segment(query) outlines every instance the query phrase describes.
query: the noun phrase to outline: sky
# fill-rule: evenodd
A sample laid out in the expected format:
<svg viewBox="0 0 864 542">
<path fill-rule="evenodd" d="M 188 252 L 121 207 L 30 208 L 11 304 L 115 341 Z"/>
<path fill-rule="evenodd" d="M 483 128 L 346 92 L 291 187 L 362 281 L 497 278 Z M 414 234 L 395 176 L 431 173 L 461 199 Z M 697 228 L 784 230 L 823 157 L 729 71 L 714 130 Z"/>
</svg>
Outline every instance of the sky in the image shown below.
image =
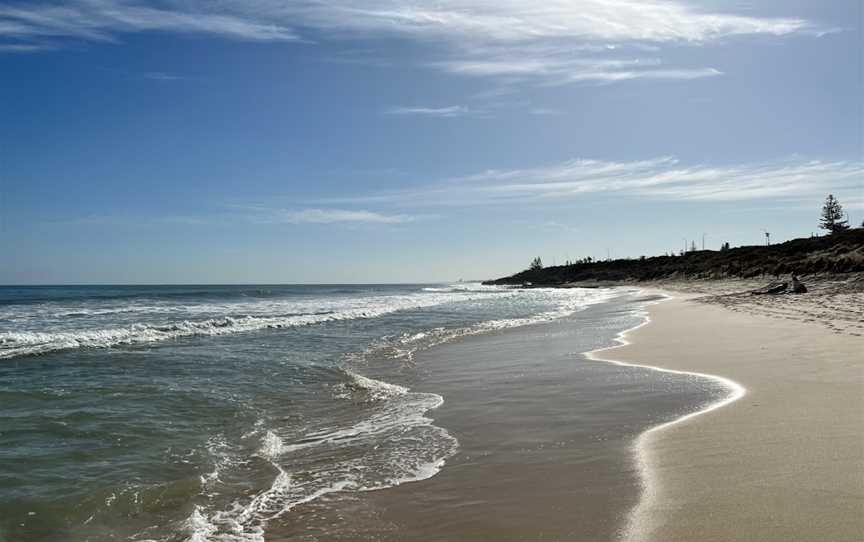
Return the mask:
<svg viewBox="0 0 864 542">
<path fill-rule="evenodd" d="M 856 226 L 864 220 L 864 104 L 862 18 L 860 0 L 543 0 L 168 0 L 148 2 L 130 0 L 0 1 L 0 284 L 123 283 L 330 283 L 430 282 L 492 278 L 523 270 L 536 255 L 549 265 L 580 258 L 635 257 L 676 251 L 693 241 L 708 248 L 765 243 L 818 234 L 819 210 L 828 192 L 836 195 Z"/>
</svg>

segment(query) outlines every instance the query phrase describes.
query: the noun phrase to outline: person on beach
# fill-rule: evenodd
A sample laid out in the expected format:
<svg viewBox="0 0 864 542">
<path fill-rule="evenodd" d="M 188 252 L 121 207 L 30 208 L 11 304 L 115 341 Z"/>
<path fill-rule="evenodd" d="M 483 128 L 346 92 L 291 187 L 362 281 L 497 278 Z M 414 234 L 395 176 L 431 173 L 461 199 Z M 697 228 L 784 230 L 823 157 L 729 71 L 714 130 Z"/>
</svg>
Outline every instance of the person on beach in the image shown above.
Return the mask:
<svg viewBox="0 0 864 542">
<path fill-rule="evenodd" d="M 806 293 L 807 289 L 795 273 L 792 273 L 791 280 L 792 293 Z"/>
</svg>

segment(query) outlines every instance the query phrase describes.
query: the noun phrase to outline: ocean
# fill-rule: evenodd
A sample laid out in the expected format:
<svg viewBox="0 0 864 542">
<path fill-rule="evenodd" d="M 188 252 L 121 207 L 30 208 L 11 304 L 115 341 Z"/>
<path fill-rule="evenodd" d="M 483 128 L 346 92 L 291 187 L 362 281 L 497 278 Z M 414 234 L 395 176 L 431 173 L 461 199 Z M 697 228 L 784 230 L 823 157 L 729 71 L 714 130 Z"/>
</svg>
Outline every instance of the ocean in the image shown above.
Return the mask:
<svg viewBox="0 0 864 542">
<path fill-rule="evenodd" d="M 454 464 L 464 468 L 473 440 L 489 431 L 488 420 L 517 418 L 533 397 L 548 393 L 543 380 L 517 379 L 527 368 L 577 370 L 551 382 L 567 392 L 553 399 L 569 426 L 576 428 L 567 457 L 610 457 L 609 472 L 619 469 L 626 499 L 610 497 L 609 514 L 619 519 L 638 493 L 638 479 L 627 465 L 626 446 L 643 429 L 694 409 L 724 392 L 711 382 L 587 360 L 576 355 L 614 342 L 616 334 L 641 322 L 647 298 L 632 289 L 515 289 L 459 283 L 442 285 L 212 286 L 100 286 L 0 287 L 0 541 L 237 541 L 347 539 L 467 539 L 464 530 L 435 535 L 392 527 L 399 517 L 388 519 L 388 530 L 362 510 L 389 505 L 374 496 L 407 484 L 419 492 Z M 458 345 L 480 345 L 492 338 L 500 344 L 439 359 L 427 354 Z M 457 507 L 471 490 L 456 484 L 445 489 L 447 502 Z M 509 396 L 526 395 L 511 404 L 490 386 L 496 379 L 509 381 Z M 545 348 L 562 354 L 541 364 L 529 353 Z M 445 424 L 437 419 L 449 406 L 466 411 Z M 548 339 L 553 329 L 567 330 L 567 341 Z M 481 459 L 475 474 L 492 468 Z M 503 438 L 491 432 L 482 442 Z M 512 475 L 499 480 L 519 485 Z M 476 402 L 489 395 L 496 401 Z"/>
</svg>

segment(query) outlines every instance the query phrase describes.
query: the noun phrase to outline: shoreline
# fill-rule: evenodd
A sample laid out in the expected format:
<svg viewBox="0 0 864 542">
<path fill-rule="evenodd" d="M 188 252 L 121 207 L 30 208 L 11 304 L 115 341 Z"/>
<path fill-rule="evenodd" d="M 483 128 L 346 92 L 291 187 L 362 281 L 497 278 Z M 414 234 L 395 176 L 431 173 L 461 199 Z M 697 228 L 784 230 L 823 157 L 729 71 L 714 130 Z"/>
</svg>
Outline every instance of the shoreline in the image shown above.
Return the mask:
<svg viewBox="0 0 864 542">
<path fill-rule="evenodd" d="M 690 375 L 717 381 L 729 390 L 729 395 L 714 402 L 709 401 L 699 409 L 674 419 L 648 428 L 638 435 L 632 445 L 633 461 L 640 478 L 640 495 L 637 504 L 627 513 L 617 538 L 625 542 L 639 539 L 639 511 L 652 496 L 658 483 L 655 474 L 651 471 L 646 442 L 654 433 L 658 433 L 668 428 L 696 417 L 724 407 L 744 397 L 747 393 L 747 389 L 739 383 L 725 377 L 718 375 L 688 371 L 679 371 L 651 365 L 625 362 L 600 355 L 632 344 L 627 338 L 631 333 L 652 323 L 650 307 L 677 298 L 671 292 L 659 291 L 654 293 L 665 296 L 662 299 L 646 303 L 642 322 L 631 328 L 619 332 L 614 339 L 619 344 L 596 349 L 583 354 L 588 359 L 621 366 L 642 368 L 665 373 L 681 375 Z"/>
<path fill-rule="evenodd" d="M 642 432 L 632 444 L 633 461 L 641 477 L 642 494 L 623 522 L 618 538 L 623 541 L 724 540 L 859 540 L 864 532 L 864 481 L 848 474 L 864 472 L 864 443 L 860 437 L 864 424 L 864 402 L 859 391 L 864 385 L 864 363 L 857 361 L 864 349 L 864 341 L 850 335 L 844 337 L 814 324 L 738 312 L 701 302 L 696 295 L 664 292 L 667 297 L 646 307 L 645 321 L 615 337 L 620 344 L 586 353 L 588 359 L 720 381 L 731 392 L 725 398 Z M 812 387 L 823 387 L 832 393 L 814 393 Z M 711 421 L 701 416 L 711 413 Z"/>
<path fill-rule="evenodd" d="M 656 371 L 585 361 L 583 353 L 615 344 L 615 336 L 644 322 L 642 292 L 631 292 L 562 319 L 490 333 L 440 345 L 417 354 L 417 367 L 428 367 L 421 382 L 409 383 L 412 391 L 440 393 L 447 401 L 429 417 L 460 440 L 459 451 L 437 475 L 419 484 L 406 484 L 363 496 L 364 513 L 376 517 L 376 525 L 358 527 L 383 540 L 614 540 L 629 510 L 638 503 L 641 492 L 641 478 L 632 463 L 630 449 L 635 438 L 657 420 L 674 418 L 680 410 L 692 411 L 713 397 L 727 395 L 717 384 L 692 386 L 682 377 L 666 378 Z M 318 505 L 313 514 L 326 513 Z"/>
</svg>

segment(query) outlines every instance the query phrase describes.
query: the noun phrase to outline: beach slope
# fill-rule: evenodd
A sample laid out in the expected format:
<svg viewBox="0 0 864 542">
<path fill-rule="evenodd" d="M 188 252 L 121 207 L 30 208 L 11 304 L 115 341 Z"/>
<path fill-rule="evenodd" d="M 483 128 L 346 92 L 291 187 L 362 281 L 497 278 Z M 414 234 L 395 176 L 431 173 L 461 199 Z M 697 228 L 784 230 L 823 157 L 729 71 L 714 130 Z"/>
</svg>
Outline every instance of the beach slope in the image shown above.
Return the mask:
<svg viewBox="0 0 864 542">
<path fill-rule="evenodd" d="M 738 383 L 744 389 L 729 387 L 733 402 L 642 434 L 633 453 L 643 476 L 644 494 L 632 513 L 623 538 L 632 541 L 853 541 L 864 540 L 864 337 L 837 333 L 820 326 L 798 321 L 730 311 L 681 296 L 650 307 L 651 323 L 631 331 L 626 337 L 627 344 L 594 353 L 599 358 L 680 371 L 718 375 Z"/>
</svg>

